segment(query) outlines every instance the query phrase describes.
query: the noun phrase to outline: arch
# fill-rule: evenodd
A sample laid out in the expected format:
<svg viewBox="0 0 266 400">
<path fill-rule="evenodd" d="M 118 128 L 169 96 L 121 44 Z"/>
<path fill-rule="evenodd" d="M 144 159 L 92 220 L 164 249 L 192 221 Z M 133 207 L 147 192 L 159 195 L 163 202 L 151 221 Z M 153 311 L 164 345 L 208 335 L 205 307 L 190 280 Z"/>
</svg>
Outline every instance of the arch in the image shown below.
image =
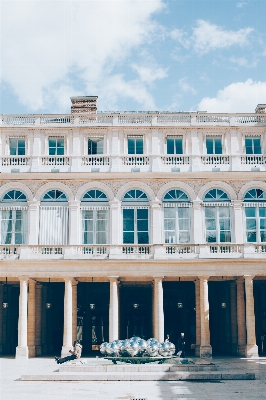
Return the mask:
<svg viewBox="0 0 266 400">
<path fill-rule="evenodd" d="M 251 189 L 260 189 L 264 191 L 266 191 L 266 183 L 261 181 L 251 181 L 243 185 L 238 194 L 238 199 L 243 201 L 243 199 L 247 191 Z"/>
<path fill-rule="evenodd" d="M 231 201 L 237 199 L 237 196 L 233 188 L 228 184 L 222 181 L 211 181 L 204 185 L 199 191 L 198 196 L 199 200 L 203 201 L 203 199 L 205 195 L 209 190 L 214 189 L 220 189 L 226 192 L 228 195 Z"/>
<path fill-rule="evenodd" d="M 243 199 L 244 202 L 264 202 L 266 199 L 266 192 L 263 190 L 259 188 L 252 188 L 247 191 L 244 196 Z"/>
<path fill-rule="evenodd" d="M 0 187 L 0 199 L 2 199 L 5 193 L 6 193 L 11 190 L 18 190 L 22 192 L 26 195 L 27 199 L 27 201 L 32 201 L 33 199 L 33 195 L 31 191 L 24 183 L 18 182 L 9 182 Z"/>
<path fill-rule="evenodd" d="M 143 191 L 139 189 L 134 189 L 131 189 L 125 193 L 122 199 L 123 202 L 128 202 L 141 201 L 148 202 L 149 200 L 149 199 L 146 193 Z"/>
<path fill-rule="evenodd" d="M 60 190 L 56 189 L 51 189 L 44 194 L 41 200 L 43 202 L 68 202 L 68 200 L 66 194 Z"/>
<path fill-rule="evenodd" d="M 206 192 L 203 198 L 203 201 L 210 202 L 216 202 L 231 201 L 231 200 L 226 192 L 218 188 L 213 188 Z"/>
<path fill-rule="evenodd" d="M 7 191 L 4 195 L 1 200 L 3 202 L 27 202 L 27 198 L 25 194 L 21 191 L 19 190 L 14 189 Z"/>
<path fill-rule="evenodd" d="M 114 195 L 110 187 L 107 185 L 101 182 L 90 182 L 81 186 L 78 190 L 75 196 L 75 198 L 77 201 L 81 201 L 81 200 L 85 194 L 87 192 L 92 189 L 97 189 L 104 192 L 107 196 L 109 200 L 110 201 L 114 200 Z"/>
<path fill-rule="evenodd" d="M 43 198 L 44 194 L 50 190 L 56 189 L 54 190 L 60 190 L 65 193 L 68 199 L 68 201 L 73 201 L 74 199 L 73 193 L 72 192 L 70 188 L 66 185 L 60 182 L 50 182 L 45 184 L 39 188 L 35 195 L 35 199 L 39 201 Z"/>
<path fill-rule="evenodd" d="M 165 202 L 189 202 L 190 200 L 188 196 L 184 191 L 177 189 L 172 189 L 168 191 L 167 191 L 164 196 L 162 201 Z"/>
<path fill-rule="evenodd" d="M 122 201 L 122 199 L 125 193 L 132 189 L 137 189 L 141 190 L 145 193 L 146 193 L 150 201 L 155 200 L 155 196 L 153 190 L 146 184 L 140 181 L 132 181 L 127 183 L 121 187 L 119 189 L 116 196 L 118 200 Z"/>
<path fill-rule="evenodd" d="M 86 202 L 108 202 L 108 200 L 109 200 L 107 196 L 104 192 L 97 189 L 91 189 L 85 193 L 81 200 L 81 201 Z"/>
<path fill-rule="evenodd" d="M 184 191 L 188 196 L 190 200 L 191 201 L 196 200 L 196 195 L 193 189 L 187 184 L 183 182 L 176 182 L 172 181 L 174 182 L 168 182 L 168 183 L 163 185 L 159 190 L 157 196 L 159 200 L 162 200 L 164 196 L 169 190 L 174 189 L 178 189 Z"/>
</svg>

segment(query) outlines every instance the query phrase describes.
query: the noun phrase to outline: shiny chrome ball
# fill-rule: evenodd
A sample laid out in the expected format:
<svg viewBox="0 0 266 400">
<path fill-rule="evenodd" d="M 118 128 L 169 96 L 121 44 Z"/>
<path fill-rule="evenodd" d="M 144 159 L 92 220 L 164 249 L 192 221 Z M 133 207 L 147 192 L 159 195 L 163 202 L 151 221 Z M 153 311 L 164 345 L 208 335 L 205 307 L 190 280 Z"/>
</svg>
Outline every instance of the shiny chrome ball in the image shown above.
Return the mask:
<svg viewBox="0 0 266 400">
<path fill-rule="evenodd" d="M 100 350 L 101 354 L 106 355 L 107 355 L 107 352 L 106 347 L 110 344 L 107 342 L 103 342 L 100 346 Z"/>
<path fill-rule="evenodd" d="M 122 340 L 120 344 L 120 352 L 122 353 L 126 352 L 126 348 L 129 343 L 130 343 L 130 339 L 124 339 L 126 340 Z"/>
<path fill-rule="evenodd" d="M 137 342 L 135 341 L 130 341 L 127 346 L 126 348 L 126 352 L 132 357 L 136 356 L 138 354 L 139 350 L 139 346 Z"/>
<path fill-rule="evenodd" d="M 114 342 L 113 341 L 110 345 L 110 349 L 112 350 L 112 355 L 115 356 L 119 356 L 119 352 L 120 348 L 118 344 Z"/>
<path fill-rule="evenodd" d="M 170 352 L 169 343 L 166 343 L 164 342 L 160 344 L 159 350 L 159 354 L 164 357 L 168 357 L 170 354 Z"/>
<path fill-rule="evenodd" d="M 159 342 L 158 344 L 152 342 L 148 344 L 146 351 L 150 357 L 154 357 L 158 356 L 159 346 Z"/>
</svg>

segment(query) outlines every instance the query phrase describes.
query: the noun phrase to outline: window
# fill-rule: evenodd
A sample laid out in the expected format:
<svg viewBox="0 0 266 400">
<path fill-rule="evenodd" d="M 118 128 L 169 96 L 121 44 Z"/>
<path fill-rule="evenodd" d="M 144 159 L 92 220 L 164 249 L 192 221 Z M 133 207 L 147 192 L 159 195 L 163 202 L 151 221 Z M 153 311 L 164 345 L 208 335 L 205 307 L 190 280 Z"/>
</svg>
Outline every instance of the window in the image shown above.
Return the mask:
<svg viewBox="0 0 266 400">
<path fill-rule="evenodd" d="M 140 137 L 128 137 L 128 154 L 143 154 L 143 138 L 142 136 Z"/>
<path fill-rule="evenodd" d="M 68 245 L 69 227 L 69 217 L 68 200 L 66 195 L 61 190 L 54 189 L 45 193 L 42 199 L 40 209 L 40 224 L 39 245 Z"/>
<path fill-rule="evenodd" d="M 49 155 L 60 156 L 60 155 L 64 155 L 64 138 L 49 137 Z"/>
<path fill-rule="evenodd" d="M 190 208 L 190 204 L 188 196 L 182 191 L 177 189 L 173 189 L 166 193 L 163 199 L 164 213 L 164 241 L 169 244 L 186 243 L 190 243 L 190 223 L 191 219 Z"/>
<path fill-rule="evenodd" d="M 220 137 L 207 137 L 206 140 L 206 146 L 207 154 L 222 154 L 222 138 Z"/>
<path fill-rule="evenodd" d="M 12 190 L 3 195 L 2 203 L 5 203 L 3 207 L 0 206 L 1 236 L 1 244 L 13 245 L 20 244 L 25 244 L 27 239 L 27 207 L 24 205 L 27 201 L 25 194 L 20 191 L 16 190 Z"/>
<path fill-rule="evenodd" d="M 25 139 L 21 139 L 11 138 L 10 137 L 9 144 L 10 155 L 16 156 L 25 155 Z"/>
<path fill-rule="evenodd" d="M 205 205 L 205 218 L 206 240 L 207 243 L 218 243 L 231 242 L 231 230 L 230 207 L 230 200 L 227 194 L 223 191 L 219 189 L 211 189 L 205 196 L 203 202 L 204 207 Z"/>
<path fill-rule="evenodd" d="M 246 241 L 249 242 L 256 242 L 254 243 L 266 242 L 266 192 L 260 189 L 251 189 L 245 194 L 244 199 L 245 212 L 246 234 Z"/>
<path fill-rule="evenodd" d="M 246 154 L 261 154 L 261 141 L 260 137 L 247 137 L 246 136 L 245 141 Z"/>
<path fill-rule="evenodd" d="M 82 212 L 82 236 L 83 244 L 108 244 L 108 216 L 109 212 L 108 201 L 106 194 L 99 190 L 94 189 L 89 191 L 83 196 L 82 201 L 81 214 Z"/>
<path fill-rule="evenodd" d="M 122 204 L 123 210 L 123 244 L 149 244 L 149 219 L 148 198 L 146 194 L 140 190 L 136 189 L 132 189 L 125 194 L 123 200 Z"/>
<path fill-rule="evenodd" d="M 104 140 L 103 138 L 91 138 L 93 139 L 88 139 L 88 155 L 92 155 L 103 154 Z"/>
<path fill-rule="evenodd" d="M 183 142 L 182 138 L 178 137 L 167 137 L 167 141 L 166 139 L 167 145 L 167 154 L 183 154 Z"/>
</svg>

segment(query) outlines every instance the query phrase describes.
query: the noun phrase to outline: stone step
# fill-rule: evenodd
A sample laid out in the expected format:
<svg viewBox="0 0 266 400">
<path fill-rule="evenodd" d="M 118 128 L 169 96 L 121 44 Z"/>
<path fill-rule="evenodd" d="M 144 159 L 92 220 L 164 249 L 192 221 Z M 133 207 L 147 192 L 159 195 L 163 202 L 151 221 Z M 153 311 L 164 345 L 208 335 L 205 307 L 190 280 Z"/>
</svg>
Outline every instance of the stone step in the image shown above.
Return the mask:
<svg viewBox="0 0 266 400">
<path fill-rule="evenodd" d="M 190 380 L 197 381 L 213 381 L 228 380 L 255 380 L 255 373 L 215 372 L 211 371 L 205 372 L 193 372 L 185 371 L 183 372 L 147 372 L 143 373 L 135 372 L 123 372 L 123 375 L 119 372 L 107 373 L 103 373 L 91 372 L 86 374 L 84 373 L 74 373 L 70 372 L 49 374 L 47 375 L 21 375 L 21 381 L 186 381 Z"/>
<path fill-rule="evenodd" d="M 169 372 L 180 371 L 217 371 L 217 367 L 213 364 L 205 365 L 190 364 L 184 365 L 160 364 L 130 365 L 131 364 L 113 365 L 90 365 L 70 364 L 59 366 L 59 373 L 70 372 L 77 372 L 81 373 L 86 372 L 96 372 L 100 373 L 107 372 L 121 372 L 119 373 L 128 372 L 164 372 L 171 371 Z"/>
</svg>

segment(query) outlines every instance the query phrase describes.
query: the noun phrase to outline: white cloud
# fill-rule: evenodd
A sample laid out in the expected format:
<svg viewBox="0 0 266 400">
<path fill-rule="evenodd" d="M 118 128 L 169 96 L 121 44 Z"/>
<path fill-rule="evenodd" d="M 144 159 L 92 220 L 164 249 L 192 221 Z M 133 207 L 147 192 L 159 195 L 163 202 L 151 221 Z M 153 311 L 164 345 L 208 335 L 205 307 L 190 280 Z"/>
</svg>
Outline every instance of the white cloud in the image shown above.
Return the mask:
<svg viewBox="0 0 266 400">
<path fill-rule="evenodd" d="M 242 112 L 253 113 L 258 103 L 265 103 L 266 97 L 265 95 L 266 91 L 266 82 L 262 82 L 260 81 L 256 82 L 251 79 L 249 79 L 244 82 L 237 82 L 233 83 L 218 91 L 218 92 L 215 98 L 206 97 L 202 99 L 198 106 L 198 110 L 205 110 L 209 112 Z"/>
<path fill-rule="evenodd" d="M 132 67 L 137 73 L 139 76 L 141 81 L 150 84 L 156 80 L 158 79 L 162 79 L 168 76 L 167 73 L 168 68 L 163 68 L 155 66 L 149 66 L 133 64 Z"/>
<path fill-rule="evenodd" d="M 245 6 L 247 3 L 245 2 L 238 2 L 236 6 L 237 8 L 241 8 Z"/>
<path fill-rule="evenodd" d="M 187 82 L 187 78 L 186 77 L 179 79 L 178 84 L 183 93 L 189 93 L 193 94 L 193 95 L 197 93 L 193 86 L 191 85 Z"/>
<path fill-rule="evenodd" d="M 152 18 L 153 14 L 161 10 L 164 5 L 162 0 L 145 1 L 139 0 L 75 0 L 69 1 L 57 0 L 53 1 L 47 0 L 16 1 L 10 0 L 1 3 L 1 30 L 4 34 L 1 40 L 1 79 L 11 87 L 21 103 L 33 110 L 55 107 L 63 110 L 66 100 L 59 98 L 59 94 L 65 98 L 71 94 L 87 94 L 98 95 L 100 89 L 104 96 L 107 95 L 107 88 L 112 86 L 113 96 L 121 90 L 113 86 L 113 82 L 119 78 L 112 76 L 114 66 L 125 61 L 132 51 L 141 46 L 151 39 L 153 33 L 156 29 L 156 25 Z M 134 91 L 138 82 L 134 81 L 125 82 L 124 78 L 119 80 L 126 89 L 123 95 L 136 99 Z M 145 101 L 150 104 L 150 97 L 143 88 L 141 104 Z M 105 81 L 105 90 L 101 85 Z"/>
<path fill-rule="evenodd" d="M 237 30 L 238 31 L 225 30 L 218 26 L 207 21 L 203 20 L 197 20 L 196 27 L 193 28 L 193 32 L 191 36 L 188 36 L 188 34 L 182 30 L 176 29 L 170 32 L 170 36 L 181 44 L 186 48 L 193 47 L 195 51 L 202 54 L 207 53 L 212 50 L 220 49 L 224 48 L 228 48 L 232 46 L 242 46 L 248 43 L 248 38 L 249 34 L 254 30 L 250 27 Z"/>
<path fill-rule="evenodd" d="M 257 63 L 256 61 L 251 62 L 246 59 L 247 58 L 241 57 L 236 57 L 232 56 L 231 58 L 230 56 L 230 63 L 231 61 L 234 65 L 235 64 L 240 67 L 244 67 L 251 68 L 256 67 Z"/>
</svg>

